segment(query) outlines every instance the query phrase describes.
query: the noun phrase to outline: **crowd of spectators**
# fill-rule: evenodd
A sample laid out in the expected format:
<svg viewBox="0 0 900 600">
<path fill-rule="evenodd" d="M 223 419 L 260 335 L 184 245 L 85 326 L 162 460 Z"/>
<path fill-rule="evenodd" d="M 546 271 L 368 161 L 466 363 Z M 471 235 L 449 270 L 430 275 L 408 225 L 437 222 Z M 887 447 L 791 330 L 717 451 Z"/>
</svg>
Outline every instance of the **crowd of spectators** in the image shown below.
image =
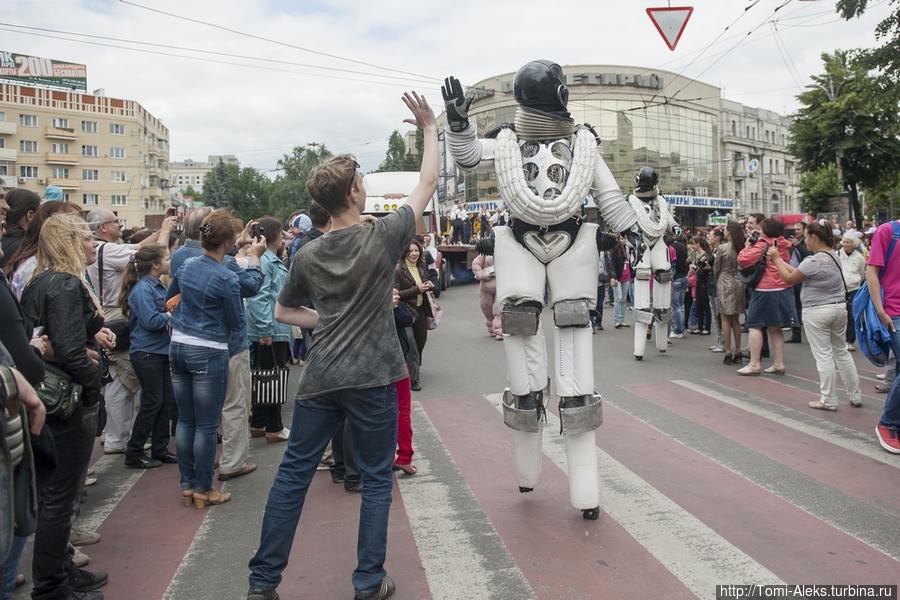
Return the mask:
<svg viewBox="0 0 900 600">
<path fill-rule="evenodd" d="M 0 570 L 0 600 L 7 600 L 25 578 L 18 570 L 31 537 L 32 597 L 36 600 L 102 600 L 108 574 L 84 569 L 91 559 L 79 548 L 102 541 L 98 533 L 73 528 L 85 488 L 97 481 L 89 463 L 98 440 L 107 461 L 120 461 L 125 469 L 154 469 L 177 464 L 181 505 L 200 509 L 228 502 L 232 496 L 213 483 L 252 474 L 257 468 L 250 460 L 252 436 L 280 444 L 296 438 L 282 420 L 283 402 L 251 402 L 254 373 L 285 370 L 298 361 L 317 395 L 350 391 L 332 404 L 333 419 L 321 422 L 324 442 L 316 445 L 315 468 L 332 468 L 332 478 L 350 492 L 362 492 L 364 509 L 385 534 L 392 470 L 414 475 L 410 389 L 419 389 L 420 365 L 432 312 L 435 256 L 413 235 L 434 178 L 426 177 L 417 213 L 403 208 L 390 218 L 349 221 L 341 201 L 366 199 L 361 177 L 352 158 L 342 156 L 341 169 L 319 167 L 320 179 L 342 179 L 344 199 L 310 181 L 314 197 L 324 199 L 286 222 L 264 215 L 245 224 L 224 209 L 199 208 L 180 217 L 166 216 L 159 229 L 126 229 L 117 215 L 103 208 L 84 213 L 77 205 L 17 188 L 0 198 L 3 221 L 0 287 L 0 309 L 7 320 L 0 334 L 0 395 L 3 401 L 3 434 L 12 462 L 4 462 Z M 375 570 L 354 582 L 364 593 L 383 585 Z M 343 264 L 354 259 L 354 277 L 345 277 L 340 293 L 332 295 Z M 362 335 L 376 316 L 385 328 Z M 378 559 L 378 548 L 367 548 L 370 566 Z M 317 315 L 313 320 L 291 319 L 297 313 Z M 359 389 L 385 380 L 383 388 Z M 334 369 L 333 360 L 353 362 Z M 320 405 L 337 399 L 319 397 Z"/>
</svg>

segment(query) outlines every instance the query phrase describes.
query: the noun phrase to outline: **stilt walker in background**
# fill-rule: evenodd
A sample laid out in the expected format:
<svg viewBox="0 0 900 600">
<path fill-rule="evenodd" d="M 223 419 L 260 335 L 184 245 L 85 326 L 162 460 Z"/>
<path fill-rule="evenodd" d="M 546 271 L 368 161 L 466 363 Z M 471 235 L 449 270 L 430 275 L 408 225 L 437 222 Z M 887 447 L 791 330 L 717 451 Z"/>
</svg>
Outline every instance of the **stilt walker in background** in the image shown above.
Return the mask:
<svg viewBox="0 0 900 600">
<path fill-rule="evenodd" d="M 664 196 L 657 191 L 658 175 L 653 168 L 645 167 L 635 176 L 636 188 L 628 200 L 638 219 L 632 230 L 641 237 L 636 249 L 635 280 L 633 285 L 634 297 L 634 355 L 636 360 L 643 360 L 646 343 L 650 336 L 651 325 L 657 349 L 661 353 L 666 353 L 668 338 L 668 325 L 671 318 L 671 292 L 673 273 L 669 259 L 669 250 L 663 237 L 669 233 L 680 234 L 680 228 L 673 217 Z M 651 276 L 653 280 L 651 303 Z"/>
<path fill-rule="evenodd" d="M 493 254 L 509 382 L 503 401 L 504 423 L 515 431 L 515 451 L 519 491 L 531 492 L 539 481 L 542 458 L 541 436 L 549 394 L 548 361 L 540 318 L 546 293 L 554 318 L 553 373 L 554 390 L 560 398 L 560 417 L 568 461 L 570 501 L 587 520 L 599 517 L 599 486 L 595 431 L 602 422 L 602 399 L 595 393 L 590 312 L 596 305 L 599 248 L 613 248 L 616 237 L 601 233 L 597 224 L 582 222 L 583 201 L 591 194 L 606 223 L 615 231 L 629 231 L 637 219 L 602 158 L 596 133 L 588 126 L 576 126 L 567 109 L 568 92 L 561 66 L 544 60 L 531 62 L 519 69 L 514 80 L 514 95 L 518 105 L 514 124 L 505 124 L 484 139 L 478 139 L 475 126 L 467 117 L 472 98 L 466 96 L 459 81 L 450 76 L 442 89 L 448 122 L 447 141 L 456 163 L 468 170 L 492 160 L 501 196 L 511 217 L 509 225 L 494 228 L 494 240 L 481 240 L 478 246 L 480 253 Z"/>
</svg>

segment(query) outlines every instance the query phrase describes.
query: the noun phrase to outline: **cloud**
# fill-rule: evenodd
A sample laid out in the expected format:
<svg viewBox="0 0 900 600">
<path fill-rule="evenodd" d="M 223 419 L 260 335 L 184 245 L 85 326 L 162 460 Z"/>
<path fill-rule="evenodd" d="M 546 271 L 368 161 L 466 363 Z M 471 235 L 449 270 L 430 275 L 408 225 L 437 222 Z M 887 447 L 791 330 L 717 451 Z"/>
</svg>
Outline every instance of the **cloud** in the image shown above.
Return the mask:
<svg viewBox="0 0 900 600">
<path fill-rule="evenodd" d="M 695 11 L 675 53 L 668 50 L 643 10 L 665 2 L 555 0 L 551 2 L 459 0 L 453 3 L 413 3 L 397 0 L 375 2 L 270 0 L 266 2 L 135 0 L 142 4 L 284 42 L 406 72 L 399 73 L 307 53 L 164 16 L 111 0 L 6 0 L 5 22 L 204 49 L 379 74 L 362 75 L 227 57 L 202 57 L 253 66 L 245 67 L 115 49 L 3 31 L 1 49 L 86 63 L 91 89 L 104 87 L 107 95 L 137 100 L 170 128 L 173 160 L 219 153 L 236 153 L 244 163 L 267 171 L 295 145 L 322 141 L 334 152 L 355 152 L 366 170 L 377 167 L 392 129 L 408 130 L 400 93 L 409 87 L 425 92 L 436 110 L 440 110 L 439 78 L 453 73 L 467 83 L 514 70 L 529 59 L 548 58 L 563 64 L 619 64 L 668 69 L 722 87 L 727 98 L 781 112 L 792 112 L 799 88 L 785 63 L 793 61 L 805 85 L 820 68 L 819 54 L 832 49 L 874 46 L 874 27 L 891 9 L 886 0 L 876 0 L 865 17 L 844 23 L 834 12 L 834 0 L 792 1 L 776 14 L 772 11 L 785 0 L 762 0 L 745 12 L 750 0 L 694 0 Z M 782 58 L 771 23 L 774 18 L 789 57 Z M 193 54 L 185 51 L 156 48 L 160 53 Z"/>
</svg>

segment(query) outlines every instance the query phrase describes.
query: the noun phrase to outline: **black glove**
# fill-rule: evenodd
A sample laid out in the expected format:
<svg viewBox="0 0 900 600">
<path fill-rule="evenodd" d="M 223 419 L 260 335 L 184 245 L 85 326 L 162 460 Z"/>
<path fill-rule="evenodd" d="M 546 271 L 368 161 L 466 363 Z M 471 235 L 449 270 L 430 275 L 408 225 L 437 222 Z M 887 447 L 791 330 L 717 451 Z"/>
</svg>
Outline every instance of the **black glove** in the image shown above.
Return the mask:
<svg viewBox="0 0 900 600">
<path fill-rule="evenodd" d="M 459 80 L 451 75 L 445 82 L 441 89 L 448 121 L 451 131 L 456 132 L 460 132 L 469 126 L 468 112 L 469 108 L 474 98 L 473 96 L 466 96 Z"/>
</svg>

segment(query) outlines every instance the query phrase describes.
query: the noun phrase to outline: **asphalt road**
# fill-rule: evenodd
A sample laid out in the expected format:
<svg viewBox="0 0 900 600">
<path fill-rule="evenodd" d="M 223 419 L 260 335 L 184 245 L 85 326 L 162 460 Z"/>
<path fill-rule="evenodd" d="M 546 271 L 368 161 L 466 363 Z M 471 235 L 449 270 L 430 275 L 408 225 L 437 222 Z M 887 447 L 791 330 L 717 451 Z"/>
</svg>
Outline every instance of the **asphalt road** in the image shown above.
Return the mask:
<svg viewBox="0 0 900 600">
<path fill-rule="evenodd" d="M 429 334 L 422 375 L 423 391 L 413 395 L 416 477 L 399 477 L 392 508 L 387 567 L 398 585 L 396 599 L 451 599 L 714 598 L 716 584 L 871 584 L 900 582 L 900 459 L 881 450 L 872 434 L 885 397 L 873 393 L 874 371 L 857 356 L 865 394 L 863 409 L 851 408 L 842 395 L 839 412 L 823 413 L 806 408 L 818 389 L 814 362 L 807 345 L 787 345 L 787 375 L 743 378 L 707 349 L 712 337 L 688 336 L 659 356 L 648 343 L 647 357 L 640 364 L 632 358 L 632 329 L 612 329 L 612 308 L 605 308 L 606 330 L 593 337 L 597 388 L 605 399 L 604 423 L 598 432 L 602 513 L 599 521 L 586 521 L 569 505 L 564 450 L 553 411 L 543 433 L 545 460 L 541 484 L 532 494 L 518 494 L 513 470 L 511 432 L 503 426 L 498 399 L 506 383 L 502 344 L 487 335 L 478 306 L 477 285 L 450 288 L 440 299 L 446 313 L 441 328 Z M 169 466 L 143 473 L 123 469 L 120 457 L 99 457 L 96 467 L 100 482 L 90 490 L 78 524 L 102 533 L 102 542 L 84 549 L 93 559 L 90 567 L 110 572 L 107 600 L 238 600 L 246 591 L 247 563 L 258 542 L 262 509 L 284 447 L 254 440 L 252 452 L 259 471 L 224 486 L 235 495 L 231 504 L 203 511 L 179 507 L 177 469 Z M 282 598 L 350 598 L 359 499 L 321 473 L 314 478 L 281 590 Z"/>
</svg>

